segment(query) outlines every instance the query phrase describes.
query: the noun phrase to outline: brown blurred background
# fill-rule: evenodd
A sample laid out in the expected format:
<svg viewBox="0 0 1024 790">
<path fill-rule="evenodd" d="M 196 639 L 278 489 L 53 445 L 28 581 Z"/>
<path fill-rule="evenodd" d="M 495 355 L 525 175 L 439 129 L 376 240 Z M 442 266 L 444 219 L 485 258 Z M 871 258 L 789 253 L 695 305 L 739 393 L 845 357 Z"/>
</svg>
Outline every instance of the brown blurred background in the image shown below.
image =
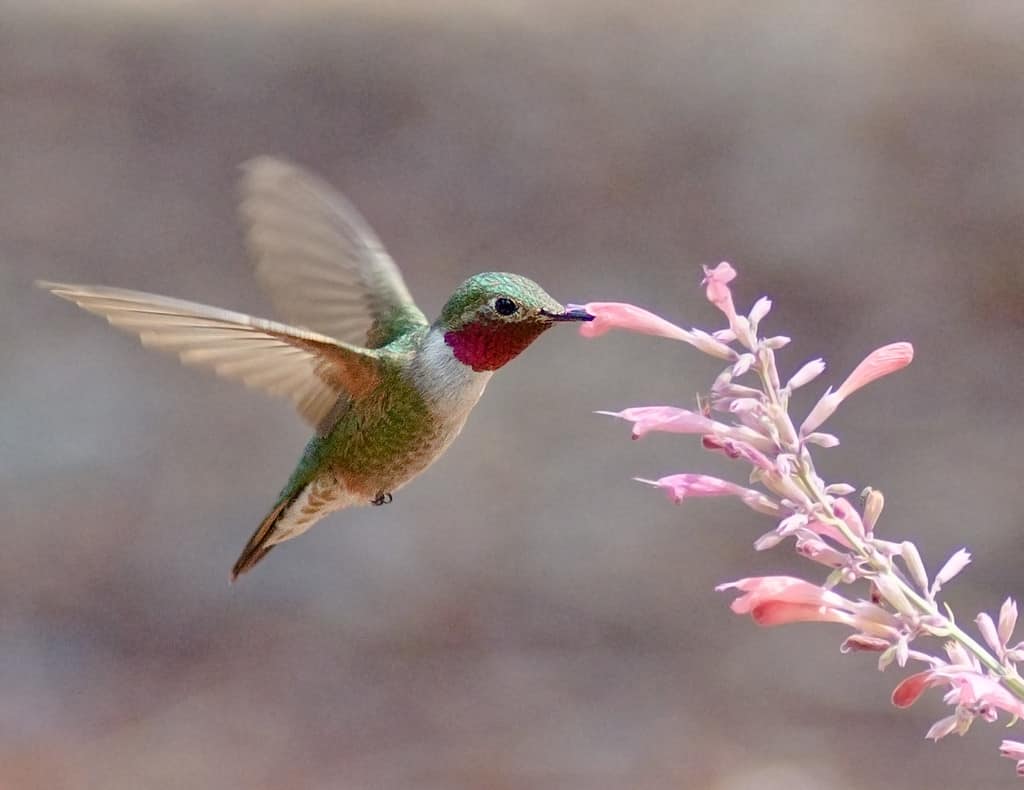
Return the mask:
<svg viewBox="0 0 1024 790">
<path fill-rule="evenodd" d="M 916 540 L 933 569 L 962 544 L 976 559 L 948 596 L 963 619 L 1024 593 L 1020 475 L 1024 272 L 1024 7 L 1016 0 L 983 3 L 703 2 L 103 2 L 0 1 L 0 788 L 445 788 L 552 789 L 994 787 L 1012 784 L 1013 766 L 995 751 L 1006 730 L 988 725 L 936 745 L 922 740 L 929 722 L 947 713 L 935 691 L 908 713 L 888 705 L 901 670 L 877 674 L 872 656 L 839 656 L 842 628 L 810 625 L 763 631 L 731 614 L 714 584 L 759 572 L 816 571 L 780 549 L 757 556 L 750 542 L 771 523 L 728 501 L 675 506 L 629 478 L 703 469 L 742 481 L 745 474 L 680 436 L 629 442 L 628 429 L 590 411 L 651 403 L 689 404 L 717 372 L 714 363 L 673 342 L 622 334 L 586 342 L 569 330 L 552 332 L 495 379 L 455 448 L 387 507 L 337 515 L 231 587 L 227 569 L 292 468 L 308 433 L 286 405 L 185 368 L 30 286 L 35 277 L 123 285 L 266 315 L 269 305 L 249 274 L 232 205 L 237 164 L 256 153 L 282 154 L 314 168 L 351 195 L 389 246 L 428 315 L 434 315 L 455 284 L 476 271 L 507 268 L 538 279 L 559 299 L 636 301 L 684 324 L 721 325 L 699 290 L 699 264 L 733 260 L 741 305 L 769 293 L 777 305 L 766 326 L 795 338 L 781 360 L 788 371 L 821 354 L 832 368 L 797 405 L 840 378 L 872 347 L 900 338 L 916 343 L 913 368 L 854 397 L 828 425 L 845 443 L 821 458 L 829 477 L 887 491 L 883 533 Z"/>
</svg>

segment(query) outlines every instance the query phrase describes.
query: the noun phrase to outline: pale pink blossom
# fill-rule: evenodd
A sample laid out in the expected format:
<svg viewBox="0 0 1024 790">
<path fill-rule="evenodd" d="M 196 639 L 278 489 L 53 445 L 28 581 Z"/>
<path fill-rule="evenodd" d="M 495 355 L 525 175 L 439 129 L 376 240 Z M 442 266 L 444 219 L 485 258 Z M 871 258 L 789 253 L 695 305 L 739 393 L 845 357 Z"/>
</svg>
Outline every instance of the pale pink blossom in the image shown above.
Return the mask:
<svg viewBox="0 0 1024 790">
<path fill-rule="evenodd" d="M 881 377 L 897 371 L 909 365 L 913 358 L 913 346 L 906 342 L 898 342 L 877 349 L 867 356 L 835 391 L 829 389 L 808 415 L 800 429 L 801 436 L 813 431 L 830 417 L 844 400 L 859 389 Z"/>
<path fill-rule="evenodd" d="M 732 339 L 737 339 L 747 348 L 754 349 L 756 345 L 751 319 L 737 314 L 730 289 L 728 285 L 737 275 L 730 263 L 723 262 L 712 268 L 705 266 L 703 283 L 706 287 L 706 295 L 709 301 L 725 314 L 729 322 L 728 334 L 716 332 L 716 337 L 728 343 Z M 755 317 L 765 308 L 758 306 L 754 312 Z"/>
<path fill-rule="evenodd" d="M 652 431 L 690 434 L 711 433 L 718 428 L 728 431 L 730 427 L 693 411 L 669 406 L 651 406 L 649 407 L 631 407 L 618 412 L 600 411 L 596 413 L 625 420 L 633 423 L 632 438 L 637 439 Z"/>
<path fill-rule="evenodd" d="M 703 266 L 704 276 L 703 283 L 706 287 L 706 296 L 709 301 L 723 312 L 729 319 L 730 327 L 734 325 L 736 313 L 728 283 L 732 281 L 737 275 L 735 269 L 727 262 L 722 262 L 713 268 L 707 266 Z"/>
<path fill-rule="evenodd" d="M 778 504 L 757 490 L 744 487 L 716 477 L 700 474 L 677 474 L 653 480 L 633 478 L 638 482 L 666 490 L 670 498 L 678 504 L 690 497 L 735 496 L 755 511 L 776 516 L 779 512 Z"/>
</svg>

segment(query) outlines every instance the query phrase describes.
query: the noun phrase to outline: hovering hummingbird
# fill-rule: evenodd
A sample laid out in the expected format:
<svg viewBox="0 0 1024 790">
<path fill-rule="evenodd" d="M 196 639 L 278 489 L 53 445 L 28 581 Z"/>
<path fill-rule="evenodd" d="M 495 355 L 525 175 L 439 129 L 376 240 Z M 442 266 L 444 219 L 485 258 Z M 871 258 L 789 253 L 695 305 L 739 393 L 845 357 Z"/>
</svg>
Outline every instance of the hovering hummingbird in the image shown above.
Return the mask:
<svg viewBox="0 0 1024 790">
<path fill-rule="evenodd" d="M 275 546 L 300 535 L 329 513 L 351 506 L 392 502 L 392 494 L 432 464 L 456 438 L 494 371 L 508 363 L 554 323 L 594 320 L 584 309 L 566 309 L 532 281 L 516 274 L 488 272 L 471 277 L 456 289 L 432 325 L 414 303 L 398 269 L 373 230 L 349 201 L 313 174 L 284 161 L 262 156 L 243 165 L 240 207 L 256 277 L 287 324 L 159 295 L 110 287 L 38 282 L 41 287 L 106 319 L 111 325 L 138 334 L 145 346 L 176 353 L 185 364 L 210 368 L 220 375 L 293 401 L 299 413 L 315 430 L 288 482 L 233 566 L 231 580 L 255 566 Z"/>
</svg>

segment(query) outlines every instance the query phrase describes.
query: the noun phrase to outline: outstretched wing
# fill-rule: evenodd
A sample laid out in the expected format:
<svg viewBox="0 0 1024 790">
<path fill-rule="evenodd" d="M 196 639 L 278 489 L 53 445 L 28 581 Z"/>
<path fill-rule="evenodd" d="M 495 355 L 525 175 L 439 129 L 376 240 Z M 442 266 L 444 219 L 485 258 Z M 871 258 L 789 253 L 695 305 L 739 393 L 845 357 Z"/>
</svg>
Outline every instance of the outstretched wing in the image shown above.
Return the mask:
<svg viewBox="0 0 1024 790">
<path fill-rule="evenodd" d="M 111 325 L 139 335 L 144 345 L 178 354 L 184 364 L 209 367 L 224 377 L 241 381 L 248 386 L 291 399 L 302 417 L 323 433 L 337 405 L 370 390 L 379 381 L 379 361 L 374 353 L 338 342 L 332 338 L 309 331 L 231 311 L 152 294 L 115 288 L 39 282 L 40 286 L 90 312 L 105 317 Z"/>
<path fill-rule="evenodd" d="M 414 304 L 400 272 L 371 227 L 351 203 L 322 180 L 295 165 L 269 157 L 260 157 L 242 165 L 240 213 L 247 227 L 247 240 L 257 279 L 267 291 L 277 312 L 286 320 L 356 345 L 379 348 L 405 331 L 428 324 L 423 314 Z"/>
</svg>

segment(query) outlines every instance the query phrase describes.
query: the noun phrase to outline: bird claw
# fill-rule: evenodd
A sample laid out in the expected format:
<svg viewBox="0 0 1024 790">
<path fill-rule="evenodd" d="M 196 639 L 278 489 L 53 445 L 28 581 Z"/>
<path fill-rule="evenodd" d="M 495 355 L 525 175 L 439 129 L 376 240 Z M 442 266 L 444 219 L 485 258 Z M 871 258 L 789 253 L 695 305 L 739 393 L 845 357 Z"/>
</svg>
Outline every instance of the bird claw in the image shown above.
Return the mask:
<svg viewBox="0 0 1024 790">
<path fill-rule="evenodd" d="M 390 504 L 393 500 L 393 494 L 381 491 L 377 494 L 376 498 L 371 501 L 371 504 L 375 506 L 380 506 L 386 504 Z"/>
</svg>

